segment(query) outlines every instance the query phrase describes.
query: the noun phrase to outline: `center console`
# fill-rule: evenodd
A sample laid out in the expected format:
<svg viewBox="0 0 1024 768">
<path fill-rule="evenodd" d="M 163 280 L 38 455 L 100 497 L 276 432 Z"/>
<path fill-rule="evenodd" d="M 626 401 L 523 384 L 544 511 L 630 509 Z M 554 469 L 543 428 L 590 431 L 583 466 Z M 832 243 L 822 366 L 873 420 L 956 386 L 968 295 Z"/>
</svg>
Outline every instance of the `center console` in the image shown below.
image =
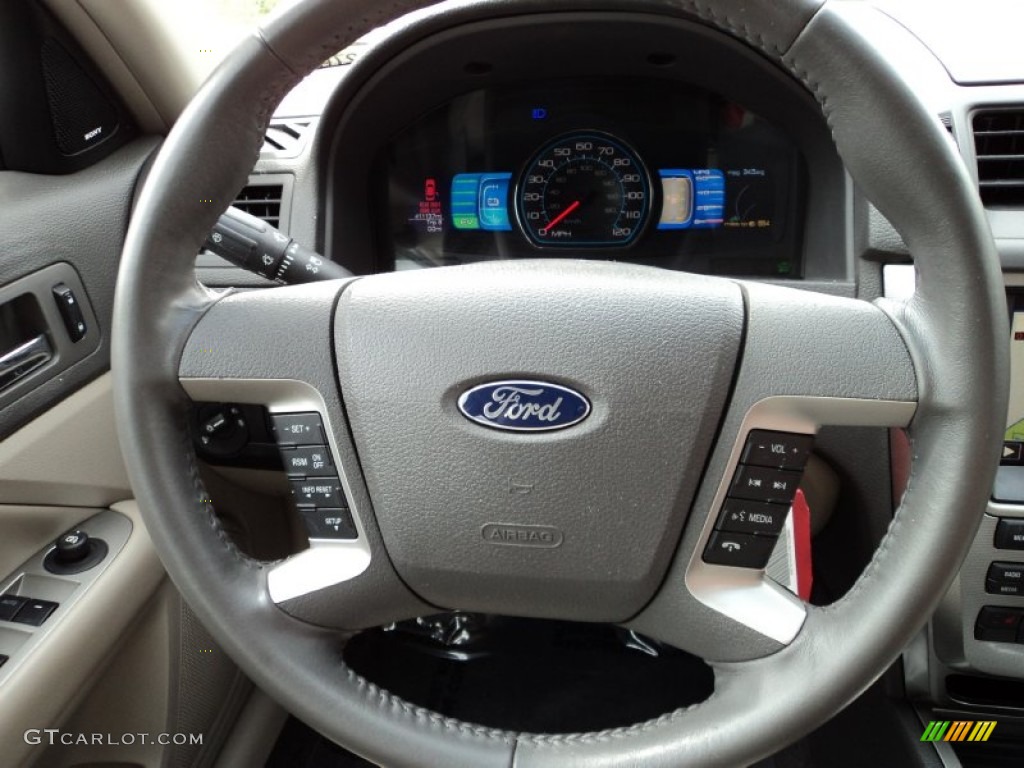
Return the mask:
<svg viewBox="0 0 1024 768">
<path fill-rule="evenodd" d="M 905 677 L 909 694 L 929 711 L 924 719 L 947 721 L 997 721 L 996 736 L 1016 761 L 1024 759 L 1024 750 L 1016 751 L 1024 734 L 1024 454 L 1024 284 L 1018 287 L 1008 275 L 1008 307 L 1011 330 L 1011 393 L 1000 464 L 991 498 L 968 555 L 957 577 L 924 634 L 904 654 Z M 950 765 L 987 767 L 994 752 L 992 747 L 977 752 L 958 746 L 956 756 L 948 755 Z"/>
<path fill-rule="evenodd" d="M 1024 676 L 1024 523 L 1024 346 L 1024 293 L 1012 290 L 1008 293 L 1011 333 L 1011 392 L 1002 449 L 1001 460 L 988 509 L 960 576 L 959 587 L 962 604 L 962 626 L 965 661 L 976 671 L 1012 677 Z"/>
</svg>

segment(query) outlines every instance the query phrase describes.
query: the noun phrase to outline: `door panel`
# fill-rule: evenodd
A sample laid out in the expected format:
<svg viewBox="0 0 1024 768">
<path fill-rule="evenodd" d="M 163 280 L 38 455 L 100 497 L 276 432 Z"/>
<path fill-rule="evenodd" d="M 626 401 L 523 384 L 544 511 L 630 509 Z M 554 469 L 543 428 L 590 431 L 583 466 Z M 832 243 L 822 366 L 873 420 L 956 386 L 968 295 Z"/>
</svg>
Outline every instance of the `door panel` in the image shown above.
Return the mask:
<svg viewBox="0 0 1024 768">
<path fill-rule="evenodd" d="M 114 294 L 122 247 L 139 181 L 160 145 L 161 137 L 143 137 L 118 95 L 40 1 L 1 0 L 0 11 L 0 549 L 0 765 L 78 766 L 114 763 L 145 768 L 209 765 L 249 690 L 249 683 L 211 640 L 166 577 L 134 503 L 117 440 L 109 370 Z M 47 746 L 45 729 L 76 733 L 172 733 L 182 731 L 202 736 L 202 745 Z M 109 551 L 99 564 L 74 575 L 52 573 L 54 540 L 83 523 L 93 536 L 106 539 Z M 163 121 L 147 121 L 160 132 Z"/>
<path fill-rule="evenodd" d="M 76 392 L 0 443 L 0 504 L 24 504 L 77 507 L 103 507 L 131 497 L 131 490 L 121 456 L 115 428 L 110 374 L 106 373 Z M 7 525 L 0 507 L 0 557 L 4 552 L 8 534 L 17 531 L 19 524 Z M 21 548 L 21 557 L 9 566 L 13 567 L 43 543 L 37 541 L 35 545 Z M 49 541 L 71 525 L 70 521 L 61 529 L 50 532 Z M 0 568 L 0 574 L 10 570 Z"/>
<path fill-rule="evenodd" d="M 110 660 L 116 643 L 134 621 L 166 576 L 133 502 L 124 502 L 114 508 L 130 522 L 131 532 L 122 549 L 109 559 L 106 569 L 63 614 L 56 613 L 41 627 L 47 635 L 28 652 L 19 654 L 14 648 L 0 678 L 0 694 L 3 704 L 0 720 L 0 743 L 5 745 L 5 764 L 21 765 L 38 746 L 26 743 L 25 732 L 31 729 L 56 728 Z M 16 513 L 0 514 L 0 522 L 9 523 L 37 515 L 55 521 L 61 514 L 74 521 L 88 518 L 100 510 L 79 509 L 62 511 L 22 509 Z M 5 591 L 10 594 L 10 582 L 18 577 L 18 568 L 3 576 Z M 14 626 L 2 628 L 9 634 L 17 630 Z M 6 641 L 0 633 L 0 645 Z"/>
<path fill-rule="evenodd" d="M 95 352 L 24 394 L 0 412 L 0 437 L 5 437 L 110 367 L 110 330 L 116 276 L 136 183 L 145 163 L 159 145 L 157 138 L 138 139 L 95 165 L 67 176 L 52 176 L 0 170 L 0 287 L 61 261 L 72 265 L 82 280 L 87 300 L 98 322 L 101 338 Z M 54 334 L 64 329 L 51 329 Z"/>
</svg>

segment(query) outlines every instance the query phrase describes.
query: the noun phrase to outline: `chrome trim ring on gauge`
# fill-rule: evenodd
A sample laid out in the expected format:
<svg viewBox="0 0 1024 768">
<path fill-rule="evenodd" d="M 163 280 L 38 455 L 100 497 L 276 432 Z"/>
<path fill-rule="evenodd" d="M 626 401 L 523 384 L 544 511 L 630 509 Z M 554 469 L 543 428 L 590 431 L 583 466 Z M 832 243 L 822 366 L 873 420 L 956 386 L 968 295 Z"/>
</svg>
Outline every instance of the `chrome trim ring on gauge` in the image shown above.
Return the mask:
<svg viewBox="0 0 1024 768">
<path fill-rule="evenodd" d="M 634 150 L 618 138 L 598 131 L 584 130 L 563 135 L 546 144 L 531 159 L 520 177 L 515 194 L 515 209 L 520 226 L 532 244 L 540 248 L 555 247 L 568 248 L 625 247 L 633 243 L 642 232 L 650 216 L 651 204 L 651 184 L 646 168 Z"/>
</svg>

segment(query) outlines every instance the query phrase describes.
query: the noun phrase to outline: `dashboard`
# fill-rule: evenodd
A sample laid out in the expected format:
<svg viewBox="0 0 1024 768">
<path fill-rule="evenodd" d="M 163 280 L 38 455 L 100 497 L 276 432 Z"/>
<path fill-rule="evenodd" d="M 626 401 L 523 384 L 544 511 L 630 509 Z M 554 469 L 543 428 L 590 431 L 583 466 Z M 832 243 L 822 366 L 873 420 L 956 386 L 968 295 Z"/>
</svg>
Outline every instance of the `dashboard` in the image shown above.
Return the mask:
<svg viewBox="0 0 1024 768">
<path fill-rule="evenodd" d="M 322 213 L 324 254 L 360 275 L 504 259 L 593 259 L 614 260 L 698 273 L 788 281 L 838 282 L 847 279 L 846 237 L 851 191 L 818 106 L 809 94 L 752 51 L 686 21 L 635 13 L 593 13 L 585 16 L 550 13 L 468 23 L 445 34 L 409 41 L 374 68 L 374 48 L 342 79 L 324 110 L 314 149 L 327 159 Z"/>
<path fill-rule="evenodd" d="M 800 276 L 803 157 L 793 140 L 763 117 L 711 91 L 662 79 L 637 78 L 614 81 L 570 80 L 540 88 L 530 85 L 476 90 L 445 103 L 412 123 L 382 149 L 375 178 L 383 179 L 374 196 L 378 210 L 387 211 L 379 236 L 381 262 L 399 270 L 488 260 L 538 257 L 611 258 L 703 273 L 793 277 Z"/>
</svg>

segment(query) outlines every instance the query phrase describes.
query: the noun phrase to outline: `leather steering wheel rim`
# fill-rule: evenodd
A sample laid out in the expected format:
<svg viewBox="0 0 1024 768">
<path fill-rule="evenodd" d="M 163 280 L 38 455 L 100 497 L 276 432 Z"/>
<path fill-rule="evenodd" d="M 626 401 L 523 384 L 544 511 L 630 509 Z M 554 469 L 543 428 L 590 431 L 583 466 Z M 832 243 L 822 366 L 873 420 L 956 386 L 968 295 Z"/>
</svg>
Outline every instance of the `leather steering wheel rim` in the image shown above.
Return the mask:
<svg viewBox="0 0 1024 768">
<path fill-rule="evenodd" d="M 429 3 L 308 0 L 278 17 L 237 49 L 210 78 L 174 127 L 153 167 L 131 222 L 118 281 L 113 334 L 113 364 L 119 433 L 129 472 L 147 527 L 172 579 L 215 637 L 252 679 L 303 720 L 356 752 L 387 765 L 736 766 L 771 753 L 821 723 L 852 700 L 892 662 L 939 601 L 971 542 L 991 487 L 1007 403 L 1006 316 L 998 259 L 979 199 L 948 135 L 850 20 L 866 10 L 841 3 L 812 0 L 640 0 L 636 2 L 472 2 L 416 14 L 409 26 L 425 33 L 465 19 L 566 9 L 639 10 L 689 18 L 742 41 L 801 81 L 821 104 L 841 157 L 858 185 L 903 236 L 915 257 L 920 282 L 912 300 L 879 305 L 907 348 L 916 376 L 918 408 L 909 429 L 914 455 L 909 487 L 888 533 L 866 572 L 844 598 L 829 608 L 809 609 L 802 629 L 792 642 L 773 653 L 743 662 L 715 662 L 716 692 L 701 704 L 635 726 L 596 733 L 553 736 L 512 733 L 459 722 L 399 700 L 344 667 L 337 634 L 291 618 L 267 597 L 266 565 L 241 555 L 220 528 L 200 480 L 184 414 L 188 403 L 178 381 L 192 330 L 225 298 L 196 284 L 193 260 L 212 224 L 251 170 L 274 106 L 298 79 L 368 30 Z"/>
</svg>

